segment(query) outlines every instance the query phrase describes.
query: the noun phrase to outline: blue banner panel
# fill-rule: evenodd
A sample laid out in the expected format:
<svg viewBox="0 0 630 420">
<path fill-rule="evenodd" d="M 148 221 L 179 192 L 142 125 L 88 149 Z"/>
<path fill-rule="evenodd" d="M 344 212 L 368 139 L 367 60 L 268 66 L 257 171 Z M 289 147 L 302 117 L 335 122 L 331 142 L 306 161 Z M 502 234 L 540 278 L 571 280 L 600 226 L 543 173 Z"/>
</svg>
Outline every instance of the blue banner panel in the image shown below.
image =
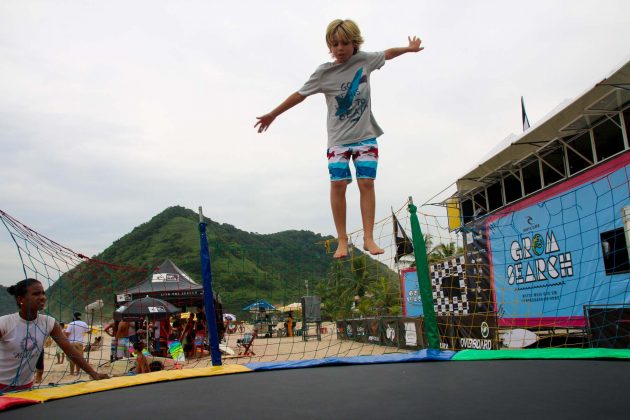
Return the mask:
<svg viewBox="0 0 630 420">
<path fill-rule="evenodd" d="M 607 238 L 617 229 L 623 233 L 622 209 L 630 204 L 628 175 L 630 153 L 539 194 L 488 219 L 489 248 L 496 307 L 500 319 L 499 326 L 584 326 L 584 304 L 630 303 L 629 272 L 607 266 L 603 255 L 612 251 L 602 238 Z"/>
<path fill-rule="evenodd" d="M 422 304 L 417 273 L 414 268 L 410 270 L 403 270 L 401 274 L 401 289 L 403 296 L 403 315 L 410 317 L 418 317 L 424 315 Z"/>
</svg>

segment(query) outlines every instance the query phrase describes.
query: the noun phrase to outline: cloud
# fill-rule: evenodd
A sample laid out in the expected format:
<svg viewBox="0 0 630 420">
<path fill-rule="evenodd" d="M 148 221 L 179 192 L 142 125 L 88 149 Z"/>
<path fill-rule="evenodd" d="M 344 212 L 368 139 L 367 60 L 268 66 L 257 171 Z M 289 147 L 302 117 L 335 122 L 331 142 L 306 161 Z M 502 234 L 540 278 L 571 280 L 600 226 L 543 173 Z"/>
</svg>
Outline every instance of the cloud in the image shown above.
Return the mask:
<svg viewBox="0 0 630 420">
<path fill-rule="evenodd" d="M 328 201 L 328 177 L 326 167 L 326 114 L 323 96 L 312 97 L 277 119 L 263 136 L 254 131 L 255 117 L 267 112 L 300 87 L 319 63 L 329 60 L 323 30 L 336 17 L 356 19 L 363 31 L 366 51 L 405 45 L 407 35 L 419 35 L 427 48 L 419 55 L 398 57 L 372 76 L 374 113 L 384 131 L 377 189 L 377 218 L 388 216 L 390 205 L 398 209 L 411 194 L 421 204 L 450 184 L 497 143 L 520 127 L 520 96 L 524 94 L 532 124 L 565 98 L 577 96 L 627 57 L 629 4 L 625 1 L 607 1 L 604 6 L 586 1 L 572 2 L 571 9 L 560 3 L 534 1 L 519 10 L 504 2 L 469 3 L 326 1 L 314 3 L 244 1 L 236 5 L 225 2 L 189 1 L 175 4 L 167 1 L 136 1 L 28 3 L 8 0 L 0 3 L 0 177 L 0 207 L 25 223 L 80 253 L 94 254 L 168 206 L 180 204 L 194 209 L 203 204 L 206 216 L 247 230 L 268 233 L 288 229 L 307 229 L 326 234 L 334 233 Z M 348 192 L 349 230 L 359 229 L 358 192 L 354 184 Z M 0 273 L 20 263 L 0 260 Z"/>
</svg>

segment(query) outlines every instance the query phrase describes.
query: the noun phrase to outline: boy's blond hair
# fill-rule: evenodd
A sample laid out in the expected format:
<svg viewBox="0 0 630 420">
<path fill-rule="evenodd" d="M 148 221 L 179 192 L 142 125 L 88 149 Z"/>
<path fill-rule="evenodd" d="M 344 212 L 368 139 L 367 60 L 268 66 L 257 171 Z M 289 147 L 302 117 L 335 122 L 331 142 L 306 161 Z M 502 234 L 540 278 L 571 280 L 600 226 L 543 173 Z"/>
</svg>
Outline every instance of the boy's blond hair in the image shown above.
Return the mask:
<svg viewBox="0 0 630 420">
<path fill-rule="evenodd" d="M 354 46 L 354 53 L 358 52 L 364 41 L 362 37 L 358 26 L 354 21 L 347 19 L 346 20 L 336 19 L 329 24 L 326 31 L 326 43 L 330 50 L 335 39 L 342 41 L 351 42 Z"/>
</svg>

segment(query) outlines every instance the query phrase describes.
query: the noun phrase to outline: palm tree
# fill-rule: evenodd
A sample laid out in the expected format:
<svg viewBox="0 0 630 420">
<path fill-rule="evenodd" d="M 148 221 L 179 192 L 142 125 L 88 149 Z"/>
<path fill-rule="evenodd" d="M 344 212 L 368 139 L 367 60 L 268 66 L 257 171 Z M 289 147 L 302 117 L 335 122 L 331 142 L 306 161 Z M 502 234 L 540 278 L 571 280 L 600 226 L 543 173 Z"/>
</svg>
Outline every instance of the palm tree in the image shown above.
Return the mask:
<svg viewBox="0 0 630 420">
<path fill-rule="evenodd" d="M 456 245 L 454 242 L 450 242 L 447 244 L 439 244 L 436 248 L 435 252 L 441 257 L 443 258 L 447 258 L 455 255 L 457 248 L 456 250 Z"/>
<path fill-rule="evenodd" d="M 425 244 L 425 248 L 427 252 L 427 255 L 430 255 L 433 251 L 433 239 L 431 234 L 429 233 L 425 233 L 427 234 L 423 234 L 423 239 Z"/>
<path fill-rule="evenodd" d="M 343 261 L 335 261 L 331 266 L 329 274 L 329 281 L 327 287 L 321 286 L 316 290 L 322 298 L 327 313 L 334 319 L 343 319 L 351 316 L 354 298 L 360 286 L 357 280 L 358 275 L 349 273 L 349 269 L 345 266 Z M 360 265 L 357 265 L 357 271 L 361 271 Z"/>
<path fill-rule="evenodd" d="M 400 313 L 400 304 L 401 302 L 400 289 L 398 284 L 388 280 L 384 277 L 380 277 L 377 281 L 371 283 L 368 289 L 369 299 L 372 307 L 377 315 L 391 315 L 395 313 Z"/>
<path fill-rule="evenodd" d="M 429 256 L 430 262 L 441 261 L 452 257 L 463 252 L 463 250 L 461 247 L 457 247 L 455 242 L 450 242 L 447 244 L 441 243 L 434 248 L 433 252 Z"/>
<path fill-rule="evenodd" d="M 354 295 L 359 296 L 357 297 L 362 298 L 365 294 L 366 289 L 368 285 L 368 280 L 369 274 L 367 268 L 367 257 L 364 253 L 358 257 L 352 259 L 352 265 L 353 281 L 350 285 L 350 289 L 354 291 Z"/>
</svg>

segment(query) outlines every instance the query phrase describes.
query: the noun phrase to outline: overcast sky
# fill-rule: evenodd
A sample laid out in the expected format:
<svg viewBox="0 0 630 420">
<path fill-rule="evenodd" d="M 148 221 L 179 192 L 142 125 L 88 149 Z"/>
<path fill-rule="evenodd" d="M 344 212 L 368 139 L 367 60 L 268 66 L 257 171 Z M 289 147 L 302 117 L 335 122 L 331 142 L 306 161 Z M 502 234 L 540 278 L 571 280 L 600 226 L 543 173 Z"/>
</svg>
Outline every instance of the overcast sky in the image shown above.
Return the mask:
<svg viewBox="0 0 630 420">
<path fill-rule="evenodd" d="M 318 65 L 330 59 L 324 40 L 325 27 L 334 18 L 354 18 L 363 32 L 366 52 L 407 45 L 407 35 L 419 35 L 426 50 L 397 58 L 372 75 L 373 114 L 386 133 L 379 140 L 381 157 L 377 182 L 377 220 L 388 216 L 390 207 L 400 208 L 410 194 L 421 205 L 478 163 L 487 152 L 509 134 L 521 132 L 520 98 L 523 94 L 532 125 L 565 99 L 577 97 L 630 58 L 630 1 L 548 1 L 294 1 L 63 1 L 1 0 L 0 7 L 0 209 L 57 242 L 89 256 L 100 252 L 121 236 L 170 206 L 179 205 L 196 210 L 201 204 L 207 217 L 251 232 L 270 233 L 290 229 L 305 229 L 324 234 L 335 233 L 329 208 L 326 157 L 325 103 L 322 95 L 314 96 L 278 118 L 262 136 L 253 127 L 256 117 L 268 112 L 303 84 Z M 0 226 L 0 284 L 13 284 L 22 276 L 17 254 L 4 227 Z M 348 192 L 349 230 L 360 228 L 356 182 Z"/>
</svg>

